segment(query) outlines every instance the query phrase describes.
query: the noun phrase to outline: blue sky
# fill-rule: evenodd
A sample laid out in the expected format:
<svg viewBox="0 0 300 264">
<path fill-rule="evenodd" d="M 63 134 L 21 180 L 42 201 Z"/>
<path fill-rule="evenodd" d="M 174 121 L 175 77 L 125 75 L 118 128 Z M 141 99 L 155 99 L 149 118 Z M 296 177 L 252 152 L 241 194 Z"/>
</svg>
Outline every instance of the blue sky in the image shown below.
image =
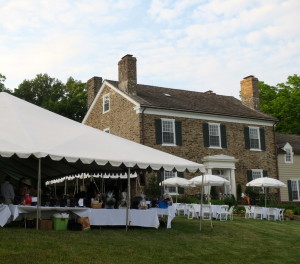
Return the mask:
<svg viewBox="0 0 300 264">
<path fill-rule="evenodd" d="M 117 63 L 126 54 L 133 54 L 137 59 L 138 83 L 204 92 L 211 89 L 218 94 L 233 96 L 239 99 L 240 82 L 244 76 L 253 75 L 271 86 L 286 81 L 287 76 L 300 73 L 300 0 L 131 0 L 0 0 L 0 73 L 6 76 L 5 87 L 15 88 L 25 79 L 33 79 L 38 73 L 45 73 L 64 82 L 71 76 L 84 82 L 94 76 L 118 80 Z"/>
</svg>

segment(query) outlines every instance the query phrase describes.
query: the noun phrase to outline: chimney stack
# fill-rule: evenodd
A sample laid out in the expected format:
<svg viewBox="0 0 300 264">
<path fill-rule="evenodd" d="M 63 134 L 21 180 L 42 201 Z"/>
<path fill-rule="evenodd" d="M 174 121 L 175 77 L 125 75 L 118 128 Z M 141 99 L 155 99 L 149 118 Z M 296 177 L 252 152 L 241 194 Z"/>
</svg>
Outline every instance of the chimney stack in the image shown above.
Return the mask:
<svg viewBox="0 0 300 264">
<path fill-rule="evenodd" d="M 243 104 L 255 110 L 260 110 L 259 93 L 259 83 L 257 78 L 252 75 L 246 77 L 240 82 L 241 86 L 241 99 Z"/>
<path fill-rule="evenodd" d="M 119 61 L 118 65 L 119 83 L 118 85 L 121 90 L 128 94 L 136 94 L 137 92 L 137 79 L 136 62 L 136 58 L 131 55 L 127 54 Z"/>
<path fill-rule="evenodd" d="M 95 98 L 102 84 L 102 78 L 100 77 L 93 77 L 87 81 L 87 109 L 89 109 Z"/>
</svg>

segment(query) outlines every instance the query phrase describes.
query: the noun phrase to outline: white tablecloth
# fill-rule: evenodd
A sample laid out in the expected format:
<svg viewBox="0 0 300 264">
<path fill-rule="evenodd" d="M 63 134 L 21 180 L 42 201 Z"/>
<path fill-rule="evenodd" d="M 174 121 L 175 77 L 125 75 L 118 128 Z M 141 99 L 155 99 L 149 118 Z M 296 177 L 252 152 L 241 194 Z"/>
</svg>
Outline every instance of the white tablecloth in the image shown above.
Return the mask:
<svg viewBox="0 0 300 264">
<path fill-rule="evenodd" d="M 175 216 L 176 210 L 176 206 L 174 203 L 173 205 L 168 207 L 169 208 L 163 209 L 165 208 L 151 208 L 148 210 L 155 210 L 157 212 L 158 216 L 167 216 L 167 228 L 171 228 L 171 223 Z"/>
<path fill-rule="evenodd" d="M 11 216 L 11 212 L 8 205 L 2 204 L 0 204 L 0 226 L 3 227 L 7 222 L 10 218 Z"/>
<path fill-rule="evenodd" d="M 126 226 L 126 209 L 90 209 L 90 224 L 98 226 Z M 155 228 L 159 228 L 159 221 L 157 212 L 153 210 L 146 210 L 131 209 L 129 212 L 129 218 L 130 226 L 150 227 Z"/>
<path fill-rule="evenodd" d="M 42 206 L 38 208 L 40 208 L 42 216 L 42 218 L 51 218 L 54 213 L 61 212 L 71 212 L 81 217 L 89 216 L 89 208 L 75 207 L 46 207 Z M 38 206 L 34 206 L 14 205 L 9 205 L 9 207 L 12 217 L 13 215 L 13 220 L 16 220 L 21 214 L 25 214 L 28 217 L 36 217 L 37 207 Z"/>
</svg>

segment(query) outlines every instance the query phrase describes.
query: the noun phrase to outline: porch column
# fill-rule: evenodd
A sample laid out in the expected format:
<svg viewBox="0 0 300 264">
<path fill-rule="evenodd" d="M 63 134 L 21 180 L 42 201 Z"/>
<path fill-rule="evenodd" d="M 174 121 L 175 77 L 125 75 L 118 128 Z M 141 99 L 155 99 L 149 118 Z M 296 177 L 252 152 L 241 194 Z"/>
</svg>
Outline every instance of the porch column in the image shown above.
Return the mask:
<svg viewBox="0 0 300 264">
<path fill-rule="evenodd" d="M 231 190 L 231 194 L 233 194 L 235 198 L 237 198 L 236 191 L 236 186 L 235 173 L 235 169 L 231 169 L 230 172 L 230 180 Z"/>
</svg>

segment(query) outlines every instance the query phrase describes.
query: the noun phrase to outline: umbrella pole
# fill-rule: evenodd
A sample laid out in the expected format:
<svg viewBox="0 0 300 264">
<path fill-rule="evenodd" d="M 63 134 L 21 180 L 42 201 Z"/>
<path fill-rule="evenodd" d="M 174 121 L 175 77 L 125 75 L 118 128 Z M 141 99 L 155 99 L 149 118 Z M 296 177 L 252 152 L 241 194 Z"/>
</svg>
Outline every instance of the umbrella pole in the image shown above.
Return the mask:
<svg viewBox="0 0 300 264">
<path fill-rule="evenodd" d="M 210 214 L 211 214 L 210 218 L 211 226 L 211 231 L 213 229 L 212 216 L 211 207 L 210 208 Z M 209 195 L 209 201 L 210 201 L 211 201 L 210 194 L 211 193 L 207 194 Z M 211 187 L 209 184 L 209 192 L 210 192 Z M 211 202 L 209 202 L 210 207 L 211 205 Z"/>
<path fill-rule="evenodd" d="M 203 187 L 204 180 L 204 176 L 205 178 L 204 174 L 202 177 L 201 192 L 200 208 L 200 217 L 199 215 L 200 219 L 200 232 L 202 229 L 202 208 L 203 198 L 204 186 Z"/>
<path fill-rule="evenodd" d="M 130 202 L 130 168 L 128 168 L 128 173 L 127 178 L 128 182 L 127 187 L 127 201 L 126 216 L 126 231 L 128 230 L 129 224 L 129 218 Z"/>
<path fill-rule="evenodd" d="M 266 187 L 264 187 L 265 191 L 265 207 L 268 207 L 266 206 L 267 204 L 267 191 Z"/>
</svg>

